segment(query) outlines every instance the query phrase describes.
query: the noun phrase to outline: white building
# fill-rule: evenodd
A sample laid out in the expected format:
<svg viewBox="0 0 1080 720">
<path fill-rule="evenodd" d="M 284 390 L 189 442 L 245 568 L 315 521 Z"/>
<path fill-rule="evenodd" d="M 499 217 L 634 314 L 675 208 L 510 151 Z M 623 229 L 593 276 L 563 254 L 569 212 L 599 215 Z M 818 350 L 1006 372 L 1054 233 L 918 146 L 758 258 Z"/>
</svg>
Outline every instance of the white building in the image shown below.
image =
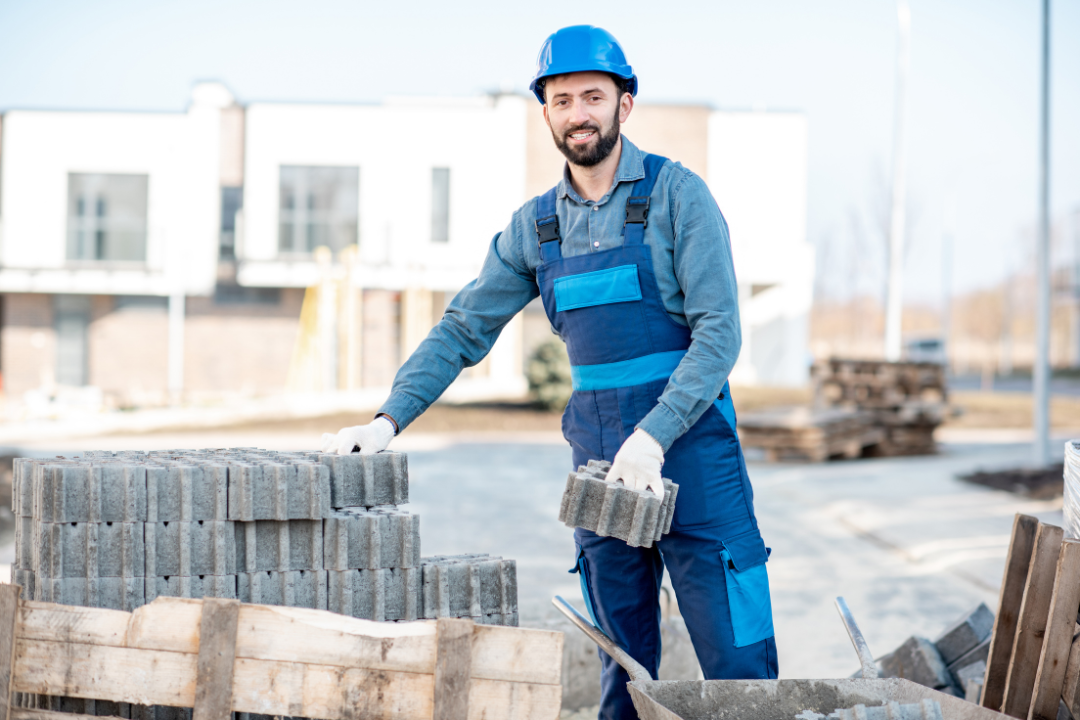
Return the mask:
<svg viewBox="0 0 1080 720">
<path fill-rule="evenodd" d="M 318 105 L 255 103 L 241 108 L 222 85 L 198 84 L 186 113 L 147 113 L 7 111 L 0 119 L 0 370 L 7 397 L 65 386 L 95 386 L 115 405 L 153 404 L 181 392 L 190 397 L 336 389 L 387 389 L 398 366 L 437 321 L 450 298 L 477 274 L 490 241 L 522 202 L 558 182 L 563 164 L 533 98 L 511 95 L 461 99 L 394 99 L 380 105 Z M 805 383 L 812 254 L 805 240 L 806 130 L 802 115 L 715 111 L 699 106 L 637 106 L 625 130 L 642 148 L 678 159 L 708 180 L 730 224 L 742 302 L 744 348 L 733 381 L 791 385 Z M 510 324 L 487 359 L 463 375 L 449 396 L 461 398 L 521 395 L 525 389 L 522 369 L 529 350 L 551 334 L 541 308 L 534 305 Z M 485 142 L 471 141 L 480 128 Z"/>
</svg>

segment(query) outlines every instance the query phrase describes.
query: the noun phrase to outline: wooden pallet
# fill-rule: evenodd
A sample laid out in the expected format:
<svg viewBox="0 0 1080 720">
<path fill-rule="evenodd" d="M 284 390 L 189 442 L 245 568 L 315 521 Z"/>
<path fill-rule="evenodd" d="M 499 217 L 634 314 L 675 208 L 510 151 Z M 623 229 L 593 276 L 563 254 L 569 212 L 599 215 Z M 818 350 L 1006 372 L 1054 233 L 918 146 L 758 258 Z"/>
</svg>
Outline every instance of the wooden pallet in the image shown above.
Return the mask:
<svg viewBox="0 0 1080 720">
<path fill-rule="evenodd" d="M 1035 720 L 1056 720 L 1060 704 L 1064 702 L 1074 717 L 1080 717 L 1080 626 L 1076 624 L 1080 601 L 1080 540 L 1064 539 L 1062 528 L 1041 523 L 1034 517 L 1016 514 L 1001 588 L 980 704 L 1014 717 Z"/>
<path fill-rule="evenodd" d="M 797 407 L 758 412 L 741 416 L 738 424 L 740 440 L 743 446 L 763 449 L 767 460 L 795 459 L 819 462 L 835 457 L 858 458 L 865 449 L 882 441 L 885 436 L 882 429 L 874 426 L 872 414 L 835 408 L 819 410 Z"/>
<path fill-rule="evenodd" d="M 20 600 L 18 585 L 0 585 L 0 720 L 78 720 L 84 716 L 13 707 L 12 696 L 17 693 L 101 699 L 119 702 L 194 708 L 193 720 L 229 720 L 232 712 L 347 720 L 374 718 L 392 720 L 478 720 L 486 718 L 556 720 L 561 706 L 562 633 L 476 624 L 468 620 L 445 619 L 407 623 L 377 623 L 317 610 L 246 604 L 233 600 L 160 598 L 132 613 Z"/>
</svg>

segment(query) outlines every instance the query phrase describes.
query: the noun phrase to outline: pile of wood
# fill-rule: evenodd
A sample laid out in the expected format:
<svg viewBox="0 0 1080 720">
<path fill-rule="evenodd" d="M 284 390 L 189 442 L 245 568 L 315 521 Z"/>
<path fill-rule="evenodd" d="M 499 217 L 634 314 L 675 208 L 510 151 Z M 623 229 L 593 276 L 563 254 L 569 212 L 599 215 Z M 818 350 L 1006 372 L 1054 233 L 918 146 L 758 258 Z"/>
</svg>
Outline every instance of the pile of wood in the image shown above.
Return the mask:
<svg viewBox="0 0 1080 720">
<path fill-rule="evenodd" d="M 934 430 L 944 421 L 947 409 L 947 392 L 944 366 L 936 363 L 892 362 L 833 358 L 815 365 L 813 372 L 816 406 L 870 413 L 875 425 L 883 430 L 883 439 L 868 449 L 867 455 L 879 456 L 934 454 L 936 447 L 933 437 Z"/>
<path fill-rule="evenodd" d="M 164 706 L 193 709 L 193 720 L 229 720 L 234 712 L 344 720 L 354 718 L 380 718 L 386 720 L 465 720 L 469 718 L 529 719 L 558 716 L 561 702 L 562 633 L 475 624 L 471 620 L 451 618 L 405 623 L 377 623 L 319 610 L 247 604 L 234 600 L 161 598 L 130 612 L 20 600 L 18 585 L 0 585 L 0 720 L 83 720 L 87 717 L 35 709 L 41 696 L 92 698 L 133 706 Z"/>
<path fill-rule="evenodd" d="M 863 454 L 865 449 L 882 442 L 885 437 L 884 431 L 875 425 L 872 413 L 835 408 L 816 410 L 803 407 L 770 410 L 741 416 L 738 423 L 740 440 L 744 446 L 764 449 L 767 461 L 788 460 L 823 461 L 833 457 L 855 458 Z"/>
</svg>

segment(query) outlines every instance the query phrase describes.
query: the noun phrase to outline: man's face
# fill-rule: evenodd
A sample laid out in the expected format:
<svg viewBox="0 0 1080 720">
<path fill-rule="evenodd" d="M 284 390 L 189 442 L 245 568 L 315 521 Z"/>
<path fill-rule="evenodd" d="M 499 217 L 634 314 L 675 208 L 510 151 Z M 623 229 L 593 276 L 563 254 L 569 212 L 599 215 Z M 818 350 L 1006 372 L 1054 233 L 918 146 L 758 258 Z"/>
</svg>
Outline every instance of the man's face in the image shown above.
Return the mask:
<svg viewBox="0 0 1080 720">
<path fill-rule="evenodd" d="M 619 140 L 621 123 L 628 117 L 633 101 L 629 93 L 621 93 L 610 76 L 599 72 L 580 72 L 549 78 L 546 84 L 544 113 L 556 145 L 570 163 L 585 167 L 595 166 L 607 158 Z"/>
</svg>

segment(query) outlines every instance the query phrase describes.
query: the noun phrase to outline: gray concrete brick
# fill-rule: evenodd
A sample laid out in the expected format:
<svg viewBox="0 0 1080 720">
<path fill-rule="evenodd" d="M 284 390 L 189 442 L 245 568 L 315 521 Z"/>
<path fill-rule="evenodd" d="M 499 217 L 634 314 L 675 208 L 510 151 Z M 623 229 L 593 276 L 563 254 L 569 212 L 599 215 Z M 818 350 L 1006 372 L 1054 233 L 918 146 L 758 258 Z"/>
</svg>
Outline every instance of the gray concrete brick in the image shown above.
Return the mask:
<svg viewBox="0 0 1080 720">
<path fill-rule="evenodd" d="M 198 576 L 173 575 L 165 577 L 146 577 L 146 602 L 151 602 L 158 597 L 172 597 L 197 599 L 204 597 L 212 597 L 234 599 L 238 599 L 238 575 L 204 575 Z"/>
<path fill-rule="evenodd" d="M 34 523 L 32 533 L 33 557 L 31 566 L 40 578 L 142 577 L 145 563 L 144 529 L 142 523 Z"/>
<path fill-rule="evenodd" d="M 578 472 L 570 474 L 560 507 L 560 520 L 570 527 L 579 527 L 593 531 L 599 535 L 620 538 L 633 547 L 649 547 L 665 533 L 669 531 L 678 486 L 664 478 L 665 494 L 663 501 L 650 491 L 637 491 L 624 485 L 621 481 L 610 483 L 605 480 L 610 463 L 591 461 L 589 465 L 579 468 Z"/>
<path fill-rule="evenodd" d="M 354 507 L 370 507 L 378 505 L 400 505 L 408 502 L 408 480 L 407 455 L 388 451 L 372 455 L 362 455 L 358 453 L 347 455 L 325 454 L 321 453 L 316 456 L 319 461 L 330 469 L 331 508 Z"/>
<path fill-rule="evenodd" d="M 304 519 L 321 519 L 329 514 L 331 494 L 330 485 L 330 470 L 314 463 L 292 464 L 276 463 L 230 462 L 228 478 L 228 510 L 230 519 L 242 521 Z"/>
<path fill-rule="evenodd" d="M 90 465 L 50 461 L 48 464 L 35 465 L 33 478 L 34 488 L 33 517 L 44 522 L 86 522 L 90 520 L 90 489 L 93 472 Z"/>
<path fill-rule="evenodd" d="M 93 465 L 90 489 L 90 515 L 88 519 L 92 521 L 126 523 L 143 522 L 147 521 L 147 493 L 145 469 L 135 465 L 116 463 Z"/>
<path fill-rule="evenodd" d="M 963 683 L 959 679 L 961 671 L 974 664 L 982 663 L 985 665 L 988 661 L 990 642 L 991 644 L 991 637 L 987 637 L 978 645 L 970 650 L 952 663 L 947 666 L 960 689 L 964 687 Z"/>
<path fill-rule="evenodd" d="M 384 568 L 376 569 L 328 570 L 328 610 L 359 618 L 380 621 L 406 621 L 419 619 L 419 600 L 422 571 L 418 568 Z"/>
<path fill-rule="evenodd" d="M 964 693 L 964 698 L 970 702 L 979 703 L 987 665 L 985 660 L 980 660 L 963 668 L 957 673 L 954 674 L 958 685 Z"/>
<path fill-rule="evenodd" d="M 506 624 L 517 622 L 517 586 L 515 561 L 484 555 L 426 557 L 422 561 L 422 584 L 418 610 L 423 618 L 452 617 L 467 617 L 479 622 Z"/>
<path fill-rule="evenodd" d="M 227 467 L 223 465 L 199 464 L 192 460 L 186 460 L 181 463 L 172 464 L 156 469 L 148 469 L 146 478 L 148 497 L 148 522 L 168 521 L 223 520 L 227 518 L 227 496 L 228 484 Z"/>
<path fill-rule="evenodd" d="M 130 611 L 145 603 L 145 578 L 140 577 L 134 578 L 107 577 L 95 578 L 62 578 L 48 579 L 37 577 L 36 582 L 36 599 L 47 602 Z"/>
<path fill-rule="evenodd" d="M 202 521 L 170 521 L 144 524 L 146 555 L 145 577 L 216 575 L 234 574 L 237 567 L 235 529 L 235 524 L 228 521 L 206 520 Z"/>
<path fill-rule="evenodd" d="M 14 583 L 22 587 L 21 599 L 30 600 L 36 599 L 36 575 L 32 570 L 26 569 L 13 569 L 12 573 L 13 577 Z"/>
<path fill-rule="evenodd" d="M 12 506 L 13 514 L 17 517 L 33 517 L 33 505 L 34 489 L 33 482 L 34 464 L 33 460 L 26 458 L 14 458 L 13 463 L 13 473 Z"/>
<path fill-rule="evenodd" d="M 948 689 L 953 687 L 953 680 L 935 645 L 926 638 L 914 636 L 906 641 L 890 655 L 882 659 L 881 663 L 884 677 L 892 677 L 905 678 L 922 685 L 936 689 Z"/>
<path fill-rule="evenodd" d="M 322 570 L 243 573 L 238 574 L 238 593 L 240 601 L 250 603 L 321 609 L 327 609 L 328 597 L 328 583 L 327 572 Z"/>
<path fill-rule="evenodd" d="M 15 559 L 13 568 L 29 569 L 33 567 L 33 532 L 34 520 L 29 517 L 15 516 Z"/>
<path fill-rule="evenodd" d="M 343 508 L 333 510 L 330 517 L 324 521 L 324 560 L 328 569 L 342 570 L 351 569 L 369 569 L 399 567 L 418 567 L 420 563 L 420 542 L 419 517 L 392 506 L 381 506 L 372 508 Z"/>
<path fill-rule="evenodd" d="M 994 621 L 994 614 L 984 603 L 980 604 L 941 633 L 934 643 L 944 662 L 949 665 L 990 637 Z"/>
<path fill-rule="evenodd" d="M 283 521 L 263 520 L 236 524 L 235 534 L 237 569 L 242 572 L 253 572 L 303 570 L 318 570 L 324 567 L 323 551 L 324 545 L 322 520 L 295 520 Z"/>
</svg>

